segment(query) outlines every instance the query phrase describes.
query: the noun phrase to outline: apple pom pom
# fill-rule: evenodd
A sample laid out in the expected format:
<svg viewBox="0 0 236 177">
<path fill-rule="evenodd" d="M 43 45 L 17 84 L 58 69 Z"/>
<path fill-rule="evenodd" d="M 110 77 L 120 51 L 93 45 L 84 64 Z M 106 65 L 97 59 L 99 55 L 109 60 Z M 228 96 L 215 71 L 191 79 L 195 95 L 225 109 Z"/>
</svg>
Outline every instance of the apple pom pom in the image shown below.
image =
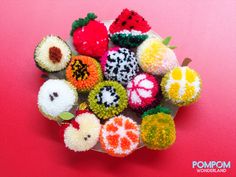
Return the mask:
<svg viewBox="0 0 236 177">
<path fill-rule="evenodd" d="M 64 127 L 64 142 L 66 147 L 71 150 L 78 152 L 86 151 L 94 147 L 97 143 L 99 139 L 99 136 L 101 127 L 99 119 L 93 114 L 89 112 L 82 112 L 73 120 L 69 123 L 67 125 L 65 129 Z"/>
</svg>

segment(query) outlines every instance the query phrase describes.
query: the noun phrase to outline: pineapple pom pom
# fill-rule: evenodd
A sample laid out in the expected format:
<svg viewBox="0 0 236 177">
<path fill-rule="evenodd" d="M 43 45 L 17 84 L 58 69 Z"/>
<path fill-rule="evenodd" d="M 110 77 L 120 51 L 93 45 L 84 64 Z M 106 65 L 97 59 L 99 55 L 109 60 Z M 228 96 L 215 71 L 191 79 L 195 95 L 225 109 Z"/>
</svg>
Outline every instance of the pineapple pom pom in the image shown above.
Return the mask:
<svg viewBox="0 0 236 177">
<path fill-rule="evenodd" d="M 176 137 L 176 133 L 175 126 L 172 116 L 170 115 L 170 111 L 166 108 L 164 108 L 159 106 L 146 112 L 142 115 L 141 132 L 141 137 L 143 142 L 146 146 L 148 148 L 154 150 L 161 150 L 169 148 L 175 141 Z"/>
</svg>

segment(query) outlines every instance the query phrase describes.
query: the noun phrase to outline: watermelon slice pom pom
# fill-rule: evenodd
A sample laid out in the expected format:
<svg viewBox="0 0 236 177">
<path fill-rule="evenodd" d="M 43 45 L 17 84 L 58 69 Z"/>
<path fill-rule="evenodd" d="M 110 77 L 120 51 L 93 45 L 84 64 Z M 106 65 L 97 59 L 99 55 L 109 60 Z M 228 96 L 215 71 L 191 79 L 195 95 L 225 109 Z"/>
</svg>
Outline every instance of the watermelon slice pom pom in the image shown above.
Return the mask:
<svg viewBox="0 0 236 177">
<path fill-rule="evenodd" d="M 132 10 L 124 9 L 121 13 L 111 25 L 109 29 L 110 34 L 110 38 L 113 43 L 122 47 L 133 48 L 138 46 L 148 37 L 147 33 L 150 29 L 150 27 L 145 19 L 136 12 Z"/>
</svg>

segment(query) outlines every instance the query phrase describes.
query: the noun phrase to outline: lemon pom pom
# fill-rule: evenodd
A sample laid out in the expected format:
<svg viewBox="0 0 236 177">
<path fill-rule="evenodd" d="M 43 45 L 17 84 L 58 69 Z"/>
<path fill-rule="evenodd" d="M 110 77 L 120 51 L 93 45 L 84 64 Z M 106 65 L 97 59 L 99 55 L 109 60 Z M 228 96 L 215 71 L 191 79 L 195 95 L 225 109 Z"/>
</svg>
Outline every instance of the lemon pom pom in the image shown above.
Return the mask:
<svg viewBox="0 0 236 177">
<path fill-rule="evenodd" d="M 152 110 L 148 112 L 145 112 L 142 119 L 141 128 L 141 137 L 143 142 L 146 146 L 147 148 L 155 150 L 161 150 L 169 148 L 175 141 L 176 137 L 175 125 L 173 119 L 171 115 L 164 112 L 169 112 L 164 108 L 156 108 L 156 110 Z"/>
<path fill-rule="evenodd" d="M 185 106 L 190 104 L 198 100 L 201 90 L 201 81 L 200 77 L 197 72 L 190 68 L 186 66 L 182 67 L 177 67 L 175 68 L 164 76 L 162 80 L 161 85 L 162 91 L 165 98 L 165 99 L 169 100 L 174 104 L 178 106 Z"/>
</svg>

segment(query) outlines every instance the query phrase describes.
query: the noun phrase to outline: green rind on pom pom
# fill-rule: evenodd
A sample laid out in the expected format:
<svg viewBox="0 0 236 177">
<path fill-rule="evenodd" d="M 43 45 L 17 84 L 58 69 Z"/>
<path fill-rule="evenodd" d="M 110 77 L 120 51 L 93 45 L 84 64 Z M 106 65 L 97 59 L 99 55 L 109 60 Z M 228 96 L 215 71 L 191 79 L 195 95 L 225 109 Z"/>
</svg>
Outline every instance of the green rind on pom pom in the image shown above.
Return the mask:
<svg viewBox="0 0 236 177">
<path fill-rule="evenodd" d="M 127 94 L 125 89 L 122 85 L 115 81 L 105 81 L 97 84 L 92 91 L 90 91 L 88 98 L 90 110 L 91 109 L 99 118 L 104 119 L 108 119 L 116 115 L 118 115 L 127 107 L 128 103 L 128 99 Z M 116 108 L 116 106 L 105 107 L 105 105 L 103 104 L 99 104 L 97 103 L 98 101 L 96 97 L 96 96 L 100 91 L 101 87 L 102 88 L 106 86 L 110 86 L 114 88 L 115 88 L 117 95 L 118 93 L 119 99 L 119 104 Z"/>
<path fill-rule="evenodd" d="M 147 148 L 155 150 L 161 150 L 166 149 L 172 145 L 175 141 L 176 137 L 176 133 L 175 126 L 173 119 L 170 114 L 167 114 L 160 112 L 159 113 L 145 116 L 142 121 L 141 126 L 141 136 L 142 140 L 147 147 Z"/>
<path fill-rule="evenodd" d="M 138 47 L 144 40 L 148 38 L 148 35 L 144 34 L 136 35 L 120 33 L 118 33 L 110 35 L 110 38 L 113 43 L 121 47 L 132 48 Z"/>
<path fill-rule="evenodd" d="M 167 114 L 171 114 L 171 112 L 169 108 L 165 107 L 163 107 L 159 105 L 160 106 L 158 106 L 143 113 L 141 117 L 143 118 L 144 117 L 149 115 L 156 114 L 161 112 Z"/>
<path fill-rule="evenodd" d="M 90 20 L 93 20 L 97 18 L 97 16 L 93 13 L 88 13 L 86 17 L 84 18 L 79 18 L 79 19 L 74 21 L 72 24 L 72 29 L 70 33 L 71 37 L 72 36 L 75 30 L 80 27 L 84 26 L 88 24 Z"/>
</svg>

